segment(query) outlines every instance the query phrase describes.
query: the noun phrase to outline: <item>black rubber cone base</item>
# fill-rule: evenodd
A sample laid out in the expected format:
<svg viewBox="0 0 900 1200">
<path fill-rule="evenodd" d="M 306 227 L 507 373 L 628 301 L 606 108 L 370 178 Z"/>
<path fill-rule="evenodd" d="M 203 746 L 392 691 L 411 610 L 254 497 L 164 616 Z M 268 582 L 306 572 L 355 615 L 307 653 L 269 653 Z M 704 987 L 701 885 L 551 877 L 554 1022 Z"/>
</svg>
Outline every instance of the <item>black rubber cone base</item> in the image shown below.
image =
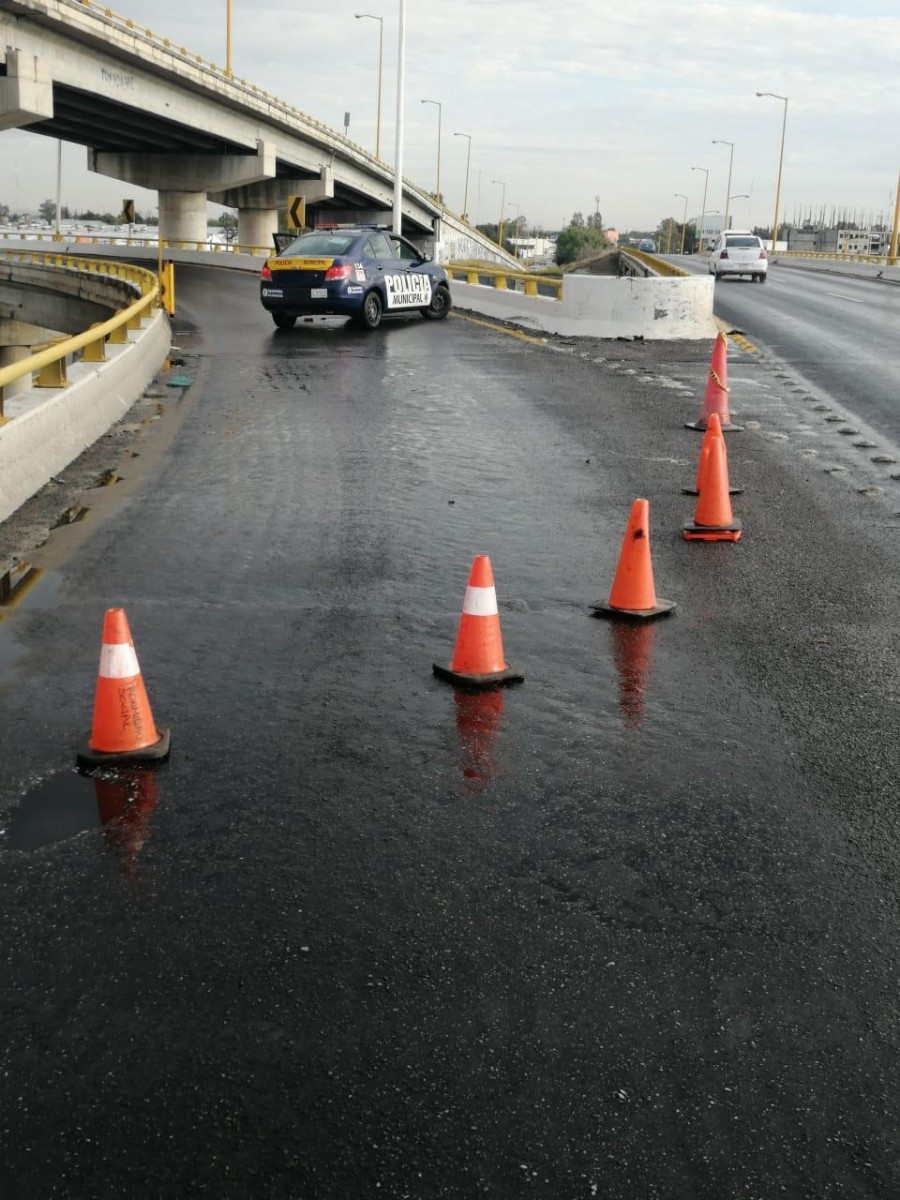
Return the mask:
<svg viewBox="0 0 900 1200">
<path fill-rule="evenodd" d="M 681 489 L 682 494 L 696 496 L 700 494 L 698 489 L 694 487 L 685 487 Z M 744 490 L 743 488 L 733 487 L 729 487 L 729 495 L 738 495 L 743 494 Z"/>
<path fill-rule="evenodd" d="M 729 525 L 716 527 L 699 525 L 692 521 L 683 526 L 683 537 L 687 540 L 720 541 L 728 541 L 735 542 L 741 539 L 742 526 L 740 521 L 736 521 Z"/>
<path fill-rule="evenodd" d="M 631 610 L 614 607 L 605 601 L 599 601 L 589 606 L 592 616 L 610 618 L 619 618 L 632 621 L 644 621 L 656 619 L 670 614 L 676 607 L 676 602 L 657 597 L 657 603 L 652 609 Z"/>
<path fill-rule="evenodd" d="M 501 672 L 480 675 L 463 673 L 453 671 L 448 667 L 434 663 L 433 668 L 433 673 L 440 678 L 459 686 L 476 689 L 495 688 L 523 682 L 525 677 L 518 671 L 508 666 Z"/>
<path fill-rule="evenodd" d="M 149 746 L 130 751 L 109 753 L 96 750 L 89 745 L 89 734 L 79 746 L 77 753 L 77 762 L 79 766 L 91 767 L 104 766 L 120 766 L 137 765 L 145 763 L 160 762 L 168 757 L 170 750 L 170 729 L 157 729 L 160 735 L 159 740 Z"/>
<path fill-rule="evenodd" d="M 685 423 L 684 428 L 699 432 L 705 433 L 707 428 L 707 422 L 699 422 Z M 744 427 L 730 423 L 720 424 L 722 432 L 737 432 L 744 431 Z"/>
</svg>

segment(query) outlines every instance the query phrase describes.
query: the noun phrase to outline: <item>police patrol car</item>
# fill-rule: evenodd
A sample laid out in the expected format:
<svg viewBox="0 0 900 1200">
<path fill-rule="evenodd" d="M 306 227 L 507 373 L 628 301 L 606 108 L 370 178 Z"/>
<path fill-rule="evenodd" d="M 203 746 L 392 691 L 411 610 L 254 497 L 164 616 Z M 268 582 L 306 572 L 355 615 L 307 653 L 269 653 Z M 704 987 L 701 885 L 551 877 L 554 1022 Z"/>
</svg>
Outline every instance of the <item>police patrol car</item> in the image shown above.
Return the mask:
<svg viewBox="0 0 900 1200">
<path fill-rule="evenodd" d="M 275 234 L 277 252 L 261 269 L 260 300 L 280 330 L 292 329 L 298 317 L 313 315 L 336 315 L 349 317 L 362 329 L 376 329 L 384 317 L 420 312 L 426 319 L 437 320 L 445 318 L 452 307 L 447 274 L 440 266 L 422 256 L 410 242 L 382 227 L 359 225 L 321 227 L 296 237 Z"/>
</svg>

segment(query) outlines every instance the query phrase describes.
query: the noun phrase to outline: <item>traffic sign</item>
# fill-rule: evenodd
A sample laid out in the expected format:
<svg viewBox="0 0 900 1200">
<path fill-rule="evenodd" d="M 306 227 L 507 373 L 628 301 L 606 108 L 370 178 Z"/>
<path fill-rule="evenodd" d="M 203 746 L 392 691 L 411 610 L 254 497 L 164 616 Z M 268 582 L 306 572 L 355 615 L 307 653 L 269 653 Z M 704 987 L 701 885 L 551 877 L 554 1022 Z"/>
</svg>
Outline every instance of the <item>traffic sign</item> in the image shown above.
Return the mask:
<svg viewBox="0 0 900 1200">
<path fill-rule="evenodd" d="M 302 229 L 305 225 L 305 196 L 291 196 L 288 201 L 288 224 L 295 229 Z"/>
<path fill-rule="evenodd" d="M 122 215 L 125 223 L 133 224 L 135 220 L 135 203 L 133 199 L 123 199 L 123 206 Z"/>
</svg>

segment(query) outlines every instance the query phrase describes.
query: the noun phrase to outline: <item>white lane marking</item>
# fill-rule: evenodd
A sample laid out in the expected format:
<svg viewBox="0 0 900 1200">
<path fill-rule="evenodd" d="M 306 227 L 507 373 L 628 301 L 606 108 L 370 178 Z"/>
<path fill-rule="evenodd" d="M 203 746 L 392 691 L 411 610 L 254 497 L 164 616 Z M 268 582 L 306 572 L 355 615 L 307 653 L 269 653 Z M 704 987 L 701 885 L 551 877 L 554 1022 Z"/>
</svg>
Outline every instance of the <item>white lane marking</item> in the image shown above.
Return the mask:
<svg viewBox="0 0 900 1200">
<path fill-rule="evenodd" d="M 851 297 L 838 293 L 827 292 L 826 295 L 832 296 L 849 302 L 861 304 L 867 303 L 867 301 Z"/>
</svg>

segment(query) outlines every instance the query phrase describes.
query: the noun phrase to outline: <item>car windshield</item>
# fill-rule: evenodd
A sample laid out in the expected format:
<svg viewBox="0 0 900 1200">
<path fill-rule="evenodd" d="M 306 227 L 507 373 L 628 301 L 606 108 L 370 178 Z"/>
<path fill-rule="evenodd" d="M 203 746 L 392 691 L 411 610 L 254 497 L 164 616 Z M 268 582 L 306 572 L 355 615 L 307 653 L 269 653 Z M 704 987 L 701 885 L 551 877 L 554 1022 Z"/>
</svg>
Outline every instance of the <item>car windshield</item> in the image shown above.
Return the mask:
<svg viewBox="0 0 900 1200">
<path fill-rule="evenodd" d="M 728 247 L 757 247 L 759 244 L 759 239 L 755 236 L 744 236 L 726 237 L 726 243 Z"/>
<path fill-rule="evenodd" d="M 288 257 L 317 256 L 338 256 L 346 254 L 353 243 L 360 235 L 356 232 L 350 234 L 343 232 L 326 232 L 322 231 L 302 235 L 289 245 L 284 252 L 284 256 Z"/>
</svg>

